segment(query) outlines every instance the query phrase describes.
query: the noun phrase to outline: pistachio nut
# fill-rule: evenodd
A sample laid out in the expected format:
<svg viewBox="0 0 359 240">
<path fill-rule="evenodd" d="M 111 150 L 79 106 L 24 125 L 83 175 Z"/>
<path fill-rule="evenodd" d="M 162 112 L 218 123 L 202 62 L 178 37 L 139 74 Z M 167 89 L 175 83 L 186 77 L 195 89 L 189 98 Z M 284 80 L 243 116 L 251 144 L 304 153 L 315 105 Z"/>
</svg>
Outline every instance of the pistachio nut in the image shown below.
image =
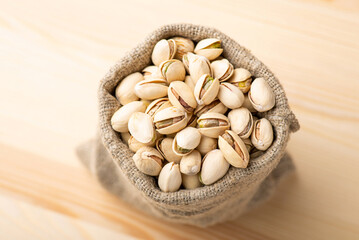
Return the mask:
<svg viewBox="0 0 359 240">
<path fill-rule="evenodd" d="M 158 182 L 159 188 L 164 192 L 172 192 L 176 191 L 180 188 L 182 181 L 182 179 L 181 174 L 179 169 L 179 165 L 173 162 L 170 162 L 165 165 L 162 169 L 159 175 Z"/>
<path fill-rule="evenodd" d="M 197 123 L 197 119 L 198 119 L 197 115 L 196 115 L 193 113 L 189 113 L 187 119 L 188 119 L 187 126 L 188 127 L 196 127 Z"/>
<path fill-rule="evenodd" d="M 221 82 L 225 81 L 231 77 L 233 75 L 234 69 L 233 65 L 226 59 L 222 59 L 220 60 L 212 61 L 211 66 L 213 70 L 213 76 L 219 80 Z"/>
<path fill-rule="evenodd" d="M 263 151 L 269 148 L 273 141 L 273 131 L 271 123 L 265 118 L 262 118 L 254 122 L 254 128 L 252 133 L 251 140 L 253 144 L 258 150 L 262 150 Z"/>
<path fill-rule="evenodd" d="M 165 97 L 167 94 L 168 87 L 166 85 L 166 80 L 160 79 L 147 79 L 149 80 L 144 80 L 136 84 L 135 88 L 135 92 L 138 97 L 142 99 L 149 100 Z"/>
<path fill-rule="evenodd" d="M 203 74 L 197 82 L 195 86 L 194 93 L 194 95 L 199 106 L 200 105 L 207 105 L 209 104 L 217 97 L 219 89 L 219 83 L 218 79 L 214 78 L 207 74 Z"/>
<path fill-rule="evenodd" d="M 171 38 L 175 41 L 177 48 L 177 50 L 175 55 L 174 58 L 181 60 L 182 60 L 183 55 L 187 53 L 188 52 L 193 52 L 194 50 L 194 44 L 192 40 L 187 38 L 181 37 L 173 37 L 175 38 Z"/>
<path fill-rule="evenodd" d="M 163 159 L 160 153 L 155 149 L 151 147 L 142 147 L 133 155 L 133 159 L 136 166 L 141 172 L 147 175 L 153 176 L 157 176 L 159 175 L 162 168 L 162 163 Z"/>
<path fill-rule="evenodd" d="M 187 121 L 187 113 L 183 110 L 172 106 L 164 109 L 158 112 L 154 117 L 154 123 L 157 131 L 161 134 L 171 134 L 177 132 L 186 127 Z"/>
<path fill-rule="evenodd" d="M 216 138 L 211 138 L 206 136 L 202 136 L 199 144 L 196 149 L 197 150 L 201 153 L 202 156 L 206 155 L 209 152 L 217 148 L 217 142 L 218 142 Z"/>
<path fill-rule="evenodd" d="M 204 157 L 202 161 L 202 166 L 200 174 L 200 180 L 203 184 L 208 185 L 215 183 L 217 181 L 223 177 L 227 172 L 229 168 L 229 164 L 225 159 L 223 154 L 218 148 L 207 153 Z"/>
<path fill-rule="evenodd" d="M 180 162 L 180 169 L 181 173 L 188 175 L 195 175 L 200 171 L 201 165 L 201 155 L 198 150 L 193 150 L 190 154 L 183 156 Z"/>
<path fill-rule="evenodd" d="M 208 38 L 200 41 L 199 41 L 194 50 L 195 53 L 199 55 L 204 56 L 210 60 L 214 60 L 215 59 L 222 54 L 223 50 L 221 47 L 221 41 L 218 39 L 212 38 Z"/>
<path fill-rule="evenodd" d="M 244 95 L 244 100 L 242 106 L 242 107 L 246 108 L 252 113 L 253 113 L 257 112 L 255 108 L 253 106 L 249 99 L 247 94 Z"/>
<path fill-rule="evenodd" d="M 253 145 L 250 139 L 251 138 L 244 138 L 246 139 L 242 139 L 242 140 L 244 143 L 246 147 L 248 152 L 250 153 L 253 148 Z"/>
<path fill-rule="evenodd" d="M 181 157 L 173 152 L 172 148 L 173 140 L 175 139 L 167 137 L 165 138 L 161 138 L 156 141 L 156 147 L 157 149 L 168 162 L 171 162 L 180 163 Z"/>
<path fill-rule="evenodd" d="M 174 139 L 172 147 L 173 150 L 177 155 L 182 156 L 186 155 L 190 153 L 199 145 L 201 137 L 201 135 L 197 128 L 191 127 L 187 127 L 177 133 Z"/>
<path fill-rule="evenodd" d="M 153 61 L 154 65 L 159 66 L 162 62 L 173 58 L 176 52 L 177 48 L 175 41 L 173 39 L 165 40 L 167 39 L 163 39 L 158 42 L 157 43 L 154 48 L 152 54 L 152 63 Z"/>
<path fill-rule="evenodd" d="M 130 136 L 130 139 L 129 137 L 127 144 L 128 142 L 129 149 L 133 152 L 137 152 L 140 148 L 148 146 L 149 147 L 153 147 L 155 146 L 155 142 L 145 143 L 140 142 L 137 140 L 132 136 Z"/>
<path fill-rule="evenodd" d="M 192 91 L 194 91 L 195 85 L 195 84 L 192 79 L 188 74 L 185 78 L 184 82 L 189 86 Z"/>
<path fill-rule="evenodd" d="M 239 168 L 246 168 L 248 164 L 249 160 L 249 154 L 246 146 L 240 137 L 234 132 L 230 130 L 226 130 L 225 133 L 220 136 L 219 135 L 218 142 L 219 148 L 222 152 L 226 160 L 233 166 Z"/>
<path fill-rule="evenodd" d="M 198 105 L 194 112 L 194 114 L 196 114 L 199 118 L 202 114 L 207 113 L 214 112 L 222 114 L 225 114 L 228 109 L 219 99 L 214 100 L 214 101 L 207 105 Z"/>
<path fill-rule="evenodd" d="M 211 112 L 212 113 L 207 113 L 203 114 L 198 118 L 197 123 L 197 127 L 200 133 L 205 136 L 213 138 L 218 138 L 218 136 L 224 133 L 224 131 L 230 128 L 230 123 L 228 119 L 225 115 L 217 113 Z"/>
<path fill-rule="evenodd" d="M 201 182 L 199 180 L 199 174 L 194 175 L 190 175 L 182 174 L 182 184 L 185 189 L 194 189 L 202 186 Z"/>
<path fill-rule="evenodd" d="M 128 129 L 131 135 L 138 141 L 144 143 L 150 143 L 155 141 L 156 137 L 156 133 L 154 127 L 153 121 L 150 115 L 146 114 L 142 112 L 136 112 L 131 115 L 131 116 L 128 122 Z"/>
<path fill-rule="evenodd" d="M 196 84 L 199 79 L 202 75 L 207 74 L 211 76 L 213 76 L 213 71 L 211 67 L 211 65 L 208 59 L 202 56 L 196 56 L 191 58 L 193 59 L 189 61 L 189 63 L 188 67 L 190 75 L 194 83 Z"/>
<path fill-rule="evenodd" d="M 251 73 L 247 70 L 243 68 L 235 68 L 233 74 L 228 80 L 228 82 L 237 86 L 243 93 L 247 93 L 249 90 L 251 86 L 252 78 L 250 77 L 252 77 Z"/>
<path fill-rule="evenodd" d="M 128 141 L 131 136 L 129 132 L 122 132 L 120 133 L 121 137 L 123 143 L 128 143 Z"/>
<path fill-rule="evenodd" d="M 231 126 L 231 130 L 235 132 L 238 136 L 242 138 L 242 139 L 247 138 L 251 135 L 253 128 L 253 119 L 252 115 L 248 109 L 242 107 L 230 111 L 228 114 L 228 118 L 230 122 Z"/>
<path fill-rule="evenodd" d="M 168 98 L 162 98 L 155 100 L 150 103 L 152 104 L 149 104 L 145 111 L 145 113 L 149 115 L 153 118 L 155 114 L 163 109 L 167 108 L 168 107 L 172 106 L 169 101 Z"/>
<path fill-rule="evenodd" d="M 253 82 L 251 86 L 250 90 L 248 94 L 248 97 L 253 106 L 258 112 L 262 112 L 267 111 L 274 107 L 275 103 L 275 95 L 273 91 L 267 82 L 262 78 L 256 78 Z"/>
<path fill-rule="evenodd" d="M 116 88 L 115 93 L 117 100 L 121 103 L 119 104 L 124 105 L 128 103 L 133 101 L 137 101 L 139 99 L 134 90 L 134 86 L 138 83 L 144 79 L 141 73 L 137 72 L 131 74 L 126 77 L 120 82 Z"/>
<path fill-rule="evenodd" d="M 231 109 L 239 108 L 243 103 L 244 99 L 244 96 L 240 89 L 234 85 L 231 84 L 227 82 L 222 82 L 219 87 L 219 91 L 218 96 L 219 100 L 227 107 Z"/>
<path fill-rule="evenodd" d="M 113 129 L 118 132 L 128 132 L 128 122 L 132 114 L 136 112 L 144 112 L 147 106 L 146 107 L 146 102 L 142 101 L 133 101 L 119 108 L 114 114 L 111 119 L 111 124 Z"/>
<path fill-rule="evenodd" d="M 175 82 L 171 82 L 168 88 L 168 98 L 172 105 L 176 107 L 184 110 L 187 112 L 193 112 L 197 105 L 197 103 L 193 94 L 192 90 L 184 82 L 180 81 L 173 81 Z"/>
<path fill-rule="evenodd" d="M 173 81 L 182 81 L 184 80 L 186 75 L 186 71 L 184 66 L 182 62 L 176 59 L 172 59 L 162 62 L 159 67 L 159 68 L 164 79 L 166 79 L 167 83 L 171 83 Z"/>
<path fill-rule="evenodd" d="M 182 61 L 185 68 L 188 73 L 189 73 L 189 66 L 190 62 L 194 61 L 194 60 L 199 56 L 191 52 L 187 52 L 189 53 L 184 54 L 182 58 Z"/>
<path fill-rule="evenodd" d="M 157 66 L 152 65 L 147 67 L 142 70 L 143 76 L 145 80 L 153 78 L 156 79 L 164 79 L 158 66 Z"/>
</svg>

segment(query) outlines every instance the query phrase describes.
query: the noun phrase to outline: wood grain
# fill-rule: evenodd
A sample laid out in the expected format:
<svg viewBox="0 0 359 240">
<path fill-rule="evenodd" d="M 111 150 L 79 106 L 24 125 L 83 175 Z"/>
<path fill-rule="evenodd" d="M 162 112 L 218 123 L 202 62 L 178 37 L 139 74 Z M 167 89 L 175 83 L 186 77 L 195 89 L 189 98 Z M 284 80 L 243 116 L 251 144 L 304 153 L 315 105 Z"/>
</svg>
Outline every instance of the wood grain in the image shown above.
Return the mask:
<svg viewBox="0 0 359 240">
<path fill-rule="evenodd" d="M 71 1 L 67 0 L 55 3 L 42 0 L 34 1 L 0 1 L 0 181 L 0 239 L 326 239 L 359 239 L 359 163 L 357 159 L 359 148 L 359 7 L 357 1 L 343 0 L 323 1 L 319 0 L 219 1 L 196 0 L 176 1 Z M 301 124 L 301 130 L 292 136 L 288 149 L 294 158 L 297 169 L 296 174 L 281 184 L 274 198 L 264 205 L 236 220 L 205 229 L 182 225 L 169 224 L 146 215 L 106 192 L 79 163 L 74 151 L 80 143 L 94 136 L 97 123 L 96 106 L 96 92 L 99 81 L 111 65 L 156 27 L 171 22 L 189 22 L 216 27 L 252 51 L 278 76 L 286 91 L 291 106 Z"/>
</svg>

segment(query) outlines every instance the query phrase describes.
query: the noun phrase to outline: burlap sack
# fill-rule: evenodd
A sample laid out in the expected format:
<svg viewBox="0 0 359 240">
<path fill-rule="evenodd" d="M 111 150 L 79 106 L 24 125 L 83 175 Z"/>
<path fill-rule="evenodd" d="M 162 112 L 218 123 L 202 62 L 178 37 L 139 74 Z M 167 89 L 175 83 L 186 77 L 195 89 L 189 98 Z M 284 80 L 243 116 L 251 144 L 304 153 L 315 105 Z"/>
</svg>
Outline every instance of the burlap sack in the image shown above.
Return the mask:
<svg viewBox="0 0 359 240">
<path fill-rule="evenodd" d="M 279 180 L 293 169 L 293 165 L 289 156 L 284 153 L 289 137 L 289 133 L 299 130 L 299 124 L 289 107 L 283 88 L 269 69 L 246 49 L 227 36 L 216 29 L 188 24 L 173 24 L 161 27 L 152 33 L 141 43 L 135 48 L 129 52 L 114 66 L 110 70 L 101 82 L 98 93 L 99 103 L 99 132 L 100 137 L 81 146 L 78 151 L 80 157 L 105 188 L 114 193 L 127 202 L 152 215 L 170 221 L 201 226 L 206 226 L 233 219 L 249 209 L 268 199 L 273 192 Z M 120 135 L 111 128 L 110 120 L 113 114 L 120 106 L 114 95 L 115 88 L 122 79 L 133 72 L 140 71 L 151 63 L 151 53 L 154 46 L 160 39 L 173 37 L 174 36 L 182 36 L 198 41 L 204 38 L 214 37 L 222 40 L 223 54 L 236 68 L 243 67 L 247 69 L 256 77 L 262 77 L 268 81 L 276 96 L 276 106 L 268 112 L 261 115 L 267 118 L 273 124 L 275 139 L 271 147 L 260 157 L 250 160 L 249 166 L 245 169 L 240 169 L 231 167 L 226 175 L 214 184 L 192 190 L 181 190 L 177 192 L 169 193 L 162 192 L 158 187 L 155 178 L 147 176 L 138 171 L 132 159 L 133 154 L 121 140 Z"/>
</svg>

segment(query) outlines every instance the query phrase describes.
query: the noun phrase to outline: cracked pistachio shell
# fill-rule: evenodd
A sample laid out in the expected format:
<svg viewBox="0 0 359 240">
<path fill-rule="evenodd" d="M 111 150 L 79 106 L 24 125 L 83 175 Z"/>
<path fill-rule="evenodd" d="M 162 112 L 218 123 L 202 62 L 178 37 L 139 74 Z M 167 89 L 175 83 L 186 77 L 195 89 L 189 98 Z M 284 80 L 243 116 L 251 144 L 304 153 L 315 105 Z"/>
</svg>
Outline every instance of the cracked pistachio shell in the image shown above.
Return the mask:
<svg viewBox="0 0 359 240">
<path fill-rule="evenodd" d="M 179 165 L 173 162 L 169 163 L 167 163 L 162 169 L 159 175 L 158 182 L 159 188 L 164 192 L 173 192 L 177 191 L 180 187 L 182 183 L 182 179 L 181 174 L 179 169 Z"/>
<path fill-rule="evenodd" d="M 269 148 L 273 141 L 273 131 L 271 123 L 266 119 L 264 118 L 258 119 L 260 120 L 255 121 L 253 130 L 251 138 L 251 140 L 253 144 L 258 150 L 262 150 L 263 151 Z"/>
<path fill-rule="evenodd" d="M 190 153 L 199 145 L 201 137 L 201 135 L 197 128 L 191 127 L 187 127 L 177 133 L 174 139 L 172 147 L 173 150 L 177 155 L 182 156 L 186 155 Z"/>
<path fill-rule="evenodd" d="M 194 91 L 195 85 L 195 84 L 192 79 L 188 74 L 185 78 L 184 82 L 189 86 L 192 91 Z"/>
<path fill-rule="evenodd" d="M 120 133 L 121 137 L 123 143 L 128 143 L 128 141 L 131 136 L 129 132 L 122 132 Z"/>
<path fill-rule="evenodd" d="M 156 138 L 156 134 L 152 118 L 149 115 L 142 112 L 136 112 L 131 115 L 131 116 L 128 122 L 128 128 L 131 135 L 138 141 L 144 143 L 149 143 L 154 142 Z"/>
<path fill-rule="evenodd" d="M 199 180 L 199 174 L 194 175 L 190 175 L 182 174 L 182 184 L 185 189 L 194 189 L 202 186 L 201 182 Z"/>
<path fill-rule="evenodd" d="M 195 53 L 199 55 L 203 56 L 212 61 L 213 60 L 220 56 L 222 54 L 223 50 L 221 47 L 221 41 L 218 39 L 212 38 L 208 38 L 200 41 L 199 41 L 194 50 Z"/>
<path fill-rule="evenodd" d="M 219 83 L 218 79 L 214 78 L 207 74 L 203 74 L 197 82 L 195 86 L 194 93 L 194 95 L 199 106 L 200 105 L 207 105 L 211 103 L 217 97 L 219 89 Z"/>
<path fill-rule="evenodd" d="M 164 79 L 162 75 L 158 66 L 157 66 L 152 65 L 147 67 L 142 70 L 143 76 L 145 80 L 154 78 L 155 79 Z"/>
<path fill-rule="evenodd" d="M 275 95 L 273 91 L 267 82 L 262 78 L 256 78 L 253 82 L 251 86 L 250 90 L 248 94 L 249 99 L 255 109 L 259 112 L 264 112 L 269 110 L 273 108 L 275 104 Z"/>
<path fill-rule="evenodd" d="M 157 176 L 159 175 L 162 168 L 162 163 L 163 159 L 160 153 L 155 149 L 151 147 L 142 147 L 133 155 L 133 159 L 136 166 L 141 172 L 147 175 L 153 176 Z"/>
<path fill-rule="evenodd" d="M 178 108 L 182 109 L 187 112 L 193 112 L 196 107 L 197 107 L 197 103 L 194 96 L 192 91 L 188 85 L 181 81 L 173 81 L 175 82 L 171 82 L 168 88 L 168 98 L 172 105 Z"/>
<path fill-rule="evenodd" d="M 244 96 L 240 89 L 234 85 L 227 82 L 222 82 L 219 87 L 219 91 L 218 96 L 219 100 L 227 107 L 231 109 L 233 109 L 241 107 L 244 101 Z"/>
<path fill-rule="evenodd" d="M 213 76 L 213 71 L 210 63 L 208 59 L 202 56 L 195 56 L 197 57 L 193 57 L 192 60 L 189 61 L 189 63 L 188 67 L 190 75 L 194 83 L 196 84 L 199 79 L 202 75 L 207 74 L 211 76 Z"/>
<path fill-rule="evenodd" d="M 147 79 L 149 80 L 144 80 L 140 82 L 135 85 L 135 92 L 138 97 L 142 99 L 149 100 L 165 97 L 167 94 L 168 87 L 165 85 L 167 84 L 166 80 L 160 79 Z"/>
<path fill-rule="evenodd" d="M 207 154 L 209 152 L 217 148 L 217 144 L 218 140 L 215 138 L 211 138 L 206 136 L 202 136 L 201 139 L 200 143 L 197 147 L 196 150 L 198 150 L 201 154 L 203 156 Z"/>
<path fill-rule="evenodd" d="M 249 154 L 246 146 L 240 137 L 234 132 L 230 130 L 226 130 L 225 133 L 218 138 L 218 145 L 228 163 L 237 168 L 246 168 L 248 164 L 249 160 Z"/>
<path fill-rule="evenodd" d="M 147 106 L 146 107 L 146 102 L 142 101 L 133 101 L 119 108 L 114 114 L 111 119 L 111 124 L 113 129 L 118 132 L 128 132 L 128 122 L 132 114 L 136 112 L 144 112 Z"/>
<path fill-rule="evenodd" d="M 250 89 L 252 80 L 251 76 L 252 77 L 251 73 L 247 70 L 243 68 L 238 68 L 234 69 L 234 72 L 232 76 L 228 81 L 228 82 L 237 86 L 243 93 L 247 93 Z"/>
<path fill-rule="evenodd" d="M 244 138 L 246 139 L 242 139 L 242 140 L 244 143 L 246 147 L 248 152 L 250 153 L 253 148 L 253 145 L 250 139 L 251 138 Z"/>
<path fill-rule="evenodd" d="M 222 59 L 220 60 L 212 61 L 211 66 L 213 70 L 213 76 L 219 80 L 221 82 L 225 81 L 231 77 L 233 75 L 234 69 L 233 65 L 226 59 Z"/>
<path fill-rule="evenodd" d="M 189 53 L 184 54 L 182 58 L 182 61 L 185 68 L 188 73 L 189 73 L 189 66 L 190 62 L 194 61 L 194 60 L 199 56 L 191 52 L 187 52 Z"/>
<path fill-rule="evenodd" d="M 173 37 L 175 38 L 171 38 L 175 41 L 177 48 L 177 50 L 175 55 L 174 58 L 181 60 L 182 60 L 183 55 L 187 53 L 188 52 L 193 52 L 194 50 L 194 44 L 192 40 L 188 38 L 178 37 Z"/>
<path fill-rule="evenodd" d="M 242 107 L 237 109 L 231 110 L 228 114 L 228 118 L 230 122 L 231 126 L 231 130 L 235 132 L 237 135 L 243 139 L 247 138 L 251 135 L 253 128 L 253 119 L 252 115 L 248 109 Z"/>
<path fill-rule="evenodd" d="M 202 114 L 207 113 L 214 112 L 222 114 L 225 114 L 228 109 L 219 99 L 214 100 L 214 101 L 207 105 L 198 105 L 194 112 L 194 114 L 196 114 L 199 118 Z"/>
<path fill-rule="evenodd" d="M 137 72 L 129 75 L 122 80 L 120 82 L 116 88 L 115 93 L 117 100 L 121 103 L 119 104 L 124 105 L 133 101 L 137 101 L 139 99 L 134 90 L 135 85 L 144 79 L 141 73 Z"/>
<path fill-rule="evenodd" d="M 176 59 L 173 59 L 162 62 L 159 67 L 159 68 L 164 79 L 166 79 L 167 83 L 171 83 L 173 81 L 182 81 L 185 79 L 186 71 L 184 66 L 182 62 Z"/>
<path fill-rule="evenodd" d="M 200 133 L 205 136 L 213 138 L 218 138 L 218 136 L 223 134 L 225 130 L 226 130 L 230 128 L 230 124 L 228 119 L 225 115 L 217 113 L 211 112 L 212 113 L 207 113 L 203 114 L 198 118 L 197 123 L 197 127 Z"/>
<path fill-rule="evenodd" d="M 177 48 L 175 41 L 171 39 L 169 40 L 163 39 L 158 42 L 157 43 L 154 48 L 152 54 L 152 63 L 153 61 L 154 65 L 159 66 L 162 62 L 173 58 L 176 52 Z"/>
<path fill-rule="evenodd" d="M 198 150 L 193 150 L 190 154 L 183 156 L 180 162 L 180 169 L 181 173 L 188 175 L 195 175 L 200 171 L 201 165 L 201 155 Z"/>
<path fill-rule="evenodd" d="M 173 106 L 164 109 L 158 112 L 154 117 L 154 123 L 156 127 L 157 132 L 161 134 L 171 134 L 179 131 L 186 127 L 187 123 L 187 113 L 183 110 Z"/>
<path fill-rule="evenodd" d="M 202 168 L 200 174 L 200 180 L 203 184 L 208 185 L 215 183 L 217 181 L 223 177 L 227 172 L 229 168 L 229 164 L 225 159 L 222 152 L 218 149 L 216 149 L 207 153 L 204 157 L 202 161 Z"/>
<path fill-rule="evenodd" d="M 145 111 L 145 113 L 149 115 L 153 118 L 155 114 L 163 109 L 167 108 L 168 107 L 172 106 L 169 101 L 168 98 L 161 98 L 153 101 L 149 104 Z"/>
<path fill-rule="evenodd" d="M 181 157 L 174 153 L 172 149 L 173 140 L 175 139 L 167 137 L 165 138 L 161 138 L 156 141 L 156 147 L 157 149 L 168 162 L 171 162 L 180 163 Z"/>
<path fill-rule="evenodd" d="M 252 113 L 253 113 L 257 112 L 251 103 L 249 99 L 247 94 L 244 95 L 244 100 L 242 106 L 242 107 L 246 108 Z"/>
<path fill-rule="evenodd" d="M 197 123 L 197 119 L 198 119 L 197 115 L 196 115 L 193 113 L 189 113 L 187 119 L 188 119 L 187 126 L 188 127 L 196 127 Z"/>
<path fill-rule="evenodd" d="M 128 145 L 129 149 L 133 152 L 137 152 L 140 148 L 148 146 L 150 147 L 154 147 L 155 146 L 155 142 L 145 143 L 140 142 L 136 140 L 133 136 L 129 136 L 131 137 L 129 138 L 127 144 L 128 142 Z"/>
</svg>

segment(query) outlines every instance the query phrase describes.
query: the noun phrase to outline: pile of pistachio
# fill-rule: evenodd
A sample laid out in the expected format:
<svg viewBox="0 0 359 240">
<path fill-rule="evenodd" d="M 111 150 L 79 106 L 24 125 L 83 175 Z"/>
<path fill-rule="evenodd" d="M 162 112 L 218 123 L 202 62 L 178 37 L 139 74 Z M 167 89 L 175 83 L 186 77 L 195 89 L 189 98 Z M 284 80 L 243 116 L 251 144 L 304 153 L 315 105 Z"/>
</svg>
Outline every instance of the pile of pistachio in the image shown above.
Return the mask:
<svg viewBox="0 0 359 240">
<path fill-rule="evenodd" d="M 154 65 L 146 67 L 141 73 L 137 72 L 125 77 L 116 88 L 116 97 L 122 106 L 113 115 L 111 123 L 114 130 L 121 133 L 122 140 L 128 144 L 130 150 L 134 152 L 133 160 L 137 168 L 145 174 L 158 177 L 158 187 L 165 192 L 171 192 L 179 190 L 181 185 L 186 189 L 192 189 L 205 185 L 213 184 L 226 174 L 230 166 L 238 168 L 246 168 L 251 157 L 260 156 L 273 142 L 273 131 L 271 123 L 267 119 L 256 117 L 256 113 L 270 110 L 275 104 L 275 96 L 271 88 L 263 78 L 253 78 L 250 72 L 243 68 L 236 68 L 226 59 L 221 56 L 223 51 L 220 40 L 212 38 L 199 41 L 195 47 L 192 40 L 181 37 L 175 37 L 167 40 L 162 38 L 155 46 L 152 53 L 152 61 Z"/>
</svg>

